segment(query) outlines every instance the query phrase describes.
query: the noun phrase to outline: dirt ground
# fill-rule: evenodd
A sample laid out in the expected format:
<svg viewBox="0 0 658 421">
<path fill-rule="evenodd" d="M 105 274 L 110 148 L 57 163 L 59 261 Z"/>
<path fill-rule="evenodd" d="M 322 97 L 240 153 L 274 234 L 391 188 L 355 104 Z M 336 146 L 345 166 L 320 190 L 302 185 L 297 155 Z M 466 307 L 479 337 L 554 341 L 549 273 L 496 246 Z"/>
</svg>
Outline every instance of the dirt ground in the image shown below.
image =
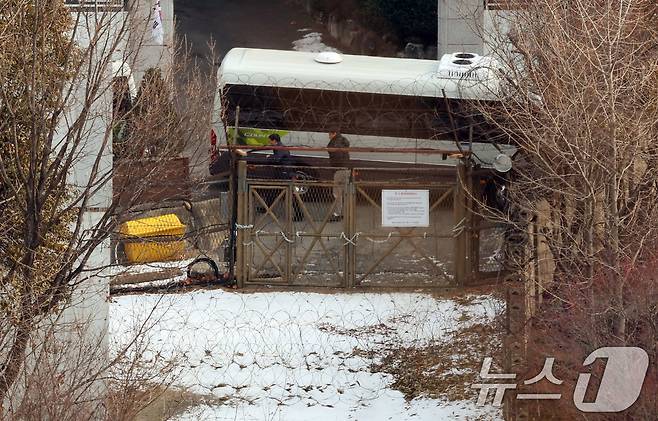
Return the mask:
<svg viewBox="0 0 658 421">
<path fill-rule="evenodd" d="M 188 408 L 202 404 L 212 404 L 216 405 L 222 403 L 216 397 L 210 396 L 205 396 L 174 388 L 165 388 L 167 389 L 156 390 L 156 396 L 149 402 L 145 402 L 146 407 L 139 412 L 135 418 L 135 421 L 161 421 L 170 419 L 185 412 Z"/>
</svg>

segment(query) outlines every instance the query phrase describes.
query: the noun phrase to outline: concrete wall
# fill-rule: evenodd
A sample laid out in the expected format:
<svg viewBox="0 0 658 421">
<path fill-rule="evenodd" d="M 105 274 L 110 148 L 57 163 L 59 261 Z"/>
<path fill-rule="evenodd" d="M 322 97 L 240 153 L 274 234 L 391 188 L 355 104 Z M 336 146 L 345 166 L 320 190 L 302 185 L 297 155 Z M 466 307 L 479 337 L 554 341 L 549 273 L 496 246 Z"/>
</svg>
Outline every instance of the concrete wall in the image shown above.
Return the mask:
<svg viewBox="0 0 658 421">
<path fill-rule="evenodd" d="M 483 23 L 484 43 L 484 55 L 495 55 L 512 49 L 508 39 L 508 35 L 510 28 L 509 21 L 512 17 L 509 11 L 503 10 L 486 10 L 484 13 Z"/>
<path fill-rule="evenodd" d="M 438 58 L 445 54 L 461 51 L 470 52 L 487 55 L 491 55 L 497 52 L 504 51 L 510 47 L 507 38 L 509 27 L 508 21 L 510 17 L 510 12 L 505 10 L 485 10 L 482 0 L 438 0 Z"/>
<path fill-rule="evenodd" d="M 132 61 L 131 65 L 137 87 L 139 85 L 143 76 L 147 69 L 156 67 L 161 69 L 165 75 L 170 71 L 173 64 L 175 43 L 174 12 L 174 0 L 160 0 L 164 33 L 164 45 L 157 44 L 152 37 L 153 8 L 157 0 L 130 0 L 129 5 L 131 28 L 129 47 Z"/>
<path fill-rule="evenodd" d="M 66 401 L 64 393 L 69 393 L 84 382 L 91 381 L 108 361 L 109 278 L 105 272 L 110 263 L 109 238 L 95 248 L 84 266 L 84 270 L 75 281 L 76 285 L 68 301 L 62 304 L 62 310 L 39 322 L 38 327 L 31 334 L 27 356 L 9 402 L 0 402 L 0 407 L 11 408 L 13 403 L 25 400 L 52 404 L 52 411 L 75 411 L 73 418 L 104 419 L 105 382 L 99 379 L 85 385 L 85 390 L 79 389 L 75 407 Z M 89 52 L 89 69 L 81 69 L 65 89 L 71 89 L 72 94 L 58 123 L 55 142 L 56 148 L 68 148 L 67 154 L 75 153 L 75 158 L 66 181 L 75 197 L 75 191 L 83 192 L 90 186 L 96 186 L 83 207 L 79 242 L 84 241 L 84 236 L 94 231 L 112 200 L 112 181 L 101 186 L 98 182 L 112 169 L 112 152 L 110 140 L 112 112 L 112 67 L 107 58 L 126 50 L 120 36 L 127 17 L 124 12 L 115 10 L 107 12 L 76 8 L 70 8 L 78 27 L 73 29 L 75 41 L 82 51 Z M 63 141 L 83 111 L 87 112 L 82 124 L 80 145 L 72 152 L 72 142 Z M 25 396 L 27 384 L 35 392 L 43 396 Z M 40 387 L 34 387 L 35 379 Z M 50 398 L 57 401 L 47 402 Z M 90 39 L 95 39 L 93 46 Z"/>
<path fill-rule="evenodd" d="M 101 67 L 101 62 L 111 55 L 124 53 L 126 46 L 122 39 L 127 17 L 125 12 L 94 15 L 91 11 L 84 20 L 80 20 L 76 33 L 76 40 L 82 48 L 90 48 L 88 35 L 94 32 L 89 30 L 89 23 L 101 18 L 104 28 L 99 41 L 92 47 L 96 61 L 91 63 L 90 68 L 102 70 L 103 75 L 99 82 L 101 94 L 90 105 L 89 117 L 85 120 L 84 143 L 68 180 L 71 185 L 82 188 L 96 181 L 92 176 L 91 169 L 98 157 L 98 174 L 105 174 L 112 170 L 112 143 L 108 140 L 112 122 L 112 70 L 110 66 Z M 80 277 L 81 285 L 74 291 L 69 308 L 64 311 L 60 320 L 64 324 L 68 324 L 71 328 L 70 336 L 79 335 L 73 339 L 90 344 L 82 349 L 88 353 L 91 347 L 95 347 L 99 364 L 104 362 L 102 357 L 107 355 L 108 347 L 107 335 L 109 311 L 109 278 L 103 274 L 110 263 L 110 242 L 107 238 L 92 253 L 85 267 L 87 271 Z M 110 180 L 92 194 L 85 212 L 81 232 L 94 229 L 112 203 L 112 181 Z M 83 80 L 73 80 L 77 93 L 71 103 L 69 111 L 71 117 L 76 118 L 81 109 L 79 102 L 86 94 L 87 87 Z M 116 50 L 112 48 L 113 41 L 119 40 Z"/>
<path fill-rule="evenodd" d="M 483 12 L 484 6 L 482 0 L 438 0 L 438 20 L 437 53 L 439 58 L 444 54 L 462 51 L 483 54 L 483 43 L 478 28 L 482 27 L 483 19 Z"/>
<path fill-rule="evenodd" d="M 112 180 L 100 186 L 97 181 L 112 171 L 112 94 L 113 61 L 129 62 L 138 86 L 146 69 L 157 66 L 168 72 L 172 62 L 173 28 L 173 0 L 162 0 L 163 23 L 165 30 L 165 45 L 154 45 L 151 34 L 150 21 L 151 0 L 133 0 L 141 2 L 132 14 L 120 7 L 93 7 L 73 1 L 67 2 L 77 26 L 73 29 L 75 41 L 82 51 L 89 51 L 89 69 L 82 69 L 67 88 L 73 89 L 55 135 L 63 140 L 83 111 L 87 112 L 81 132 L 82 141 L 76 151 L 75 159 L 66 181 L 73 190 L 83 191 L 89 186 L 96 186 L 84 206 L 79 236 L 83 236 L 95 231 L 112 202 Z M 43 390 L 51 392 L 50 388 L 58 388 L 62 391 L 88 380 L 108 362 L 109 277 L 108 269 L 111 263 L 111 245 L 109 237 L 93 250 L 76 282 L 77 286 L 61 312 L 42 322 L 41 328 L 34 333 L 24 368 L 25 372 L 44 380 Z M 104 381 L 99 380 L 85 386 L 84 395 L 76 397 L 83 402 L 74 409 L 79 416 L 72 418 L 106 419 L 103 411 L 106 387 Z M 10 399 L 18 401 L 26 398 L 25 382 L 30 381 L 26 376 L 20 378 Z M 59 148 L 72 147 L 65 142 L 55 141 Z M 0 407 L 10 408 L 12 402 L 0 402 Z M 53 402 L 53 405 L 71 405 L 66 402 Z M 97 89 L 96 93 L 90 94 L 90 89 Z"/>
</svg>

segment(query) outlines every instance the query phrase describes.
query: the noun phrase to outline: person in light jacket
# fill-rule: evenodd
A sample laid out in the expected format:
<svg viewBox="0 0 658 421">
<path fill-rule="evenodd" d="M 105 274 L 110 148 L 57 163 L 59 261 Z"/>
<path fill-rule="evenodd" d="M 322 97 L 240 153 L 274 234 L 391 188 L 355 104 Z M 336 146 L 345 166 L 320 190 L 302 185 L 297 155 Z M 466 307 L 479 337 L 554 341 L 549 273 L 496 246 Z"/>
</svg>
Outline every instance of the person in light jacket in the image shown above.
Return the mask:
<svg viewBox="0 0 658 421">
<path fill-rule="evenodd" d="M 331 166 L 337 168 L 334 175 L 333 195 L 337 203 L 330 221 L 340 221 L 343 217 L 343 201 L 345 185 L 349 182 L 350 174 L 349 165 L 350 157 L 348 151 L 329 151 L 329 158 Z M 349 140 L 337 130 L 333 130 L 329 132 L 329 142 L 327 145 L 328 148 L 350 148 Z"/>
</svg>

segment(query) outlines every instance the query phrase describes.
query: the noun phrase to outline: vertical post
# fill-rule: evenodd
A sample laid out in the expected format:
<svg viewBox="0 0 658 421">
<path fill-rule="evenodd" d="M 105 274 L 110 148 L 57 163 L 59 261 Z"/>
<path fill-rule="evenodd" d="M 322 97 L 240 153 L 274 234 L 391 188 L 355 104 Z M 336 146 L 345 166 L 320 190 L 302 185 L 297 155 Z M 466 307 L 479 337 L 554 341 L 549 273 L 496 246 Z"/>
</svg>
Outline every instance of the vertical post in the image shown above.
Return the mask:
<svg viewBox="0 0 658 421">
<path fill-rule="evenodd" d="M 466 168 L 464 181 L 463 179 L 465 202 L 465 222 L 464 231 L 462 231 L 465 251 L 465 274 L 464 283 L 468 283 L 473 280 L 474 268 L 478 262 L 474 260 L 474 245 L 476 242 L 474 239 L 474 231 L 473 227 L 474 223 L 474 197 L 473 174 L 473 164 L 469 161 L 465 163 Z"/>
<path fill-rule="evenodd" d="M 285 203 L 287 208 L 286 213 L 286 224 L 285 224 L 287 232 L 285 234 L 287 239 L 296 238 L 292 233 L 294 232 L 294 220 L 295 212 L 294 201 L 296 200 L 294 192 L 294 187 L 291 181 L 286 188 L 286 199 Z M 285 243 L 285 248 L 286 256 L 284 269 L 286 273 L 281 275 L 288 285 L 293 284 L 293 275 L 292 271 L 293 261 L 293 251 L 292 244 L 286 240 Z"/>
<path fill-rule="evenodd" d="M 528 242 L 528 250 L 527 255 L 530 257 L 528 265 L 527 287 L 528 293 L 527 302 L 529 317 L 535 316 L 537 309 L 539 290 L 538 286 L 540 280 L 538 266 L 538 250 L 536 218 L 531 218 L 527 228 Z"/>
<path fill-rule="evenodd" d="M 481 190 L 479 179 L 477 181 L 473 174 L 473 165 L 469 165 L 467 174 L 469 190 L 468 191 L 468 207 L 467 211 L 469 218 L 469 231 L 468 239 L 469 243 L 468 252 L 468 260 L 469 264 L 468 275 L 470 279 L 474 280 L 479 278 L 479 266 L 480 226 L 481 216 L 475 213 L 475 209 L 477 205 L 475 197 L 477 192 Z M 469 154 L 472 154 L 473 140 L 473 124 L 469 124 Z M 476 197 L 481 197 L 478 193 Z"/>
<path fill-rule="evenodd" d="M 246 161 L 238 161 L 237 176 L 237 224 L 244 227 L 248 224 L 248 194 Z M 238 287 L 242 288 L 248 276 L 247 261 L 245 254 L 245 247 L 244 247 L 246 232 L 244 228 L 237 230 L 237 243 L 235 248 L 236 254 L 236 265 L 235 274 Z"/>
<path fill-rule="evenodd" d="M 345 218 L 346 236 L 356 242 L 355 234 L 357 231 L 356 227 L 357 223 L 356 218 L 356 198 L 354 180 L 354 171 L 350 171 L 350 176 L 344 190 L 345 197 L 343 199 L 343 214 Z M 356 279 L 356 256 L 357 250 L 354 245 L 348 242 L 345 257 L 345 267 L 344 278 L 345 282 L 344 286 L 349 288 L 354 287 Z"/>
<path fill-rule="evenodd" d="M 473 279 L 480 279 L 480 236 L 481 232 L 480 228 L 482 219 L 480 215 L 476 215 L 473 209 L 471 209 L 470 212 L 472 218 L 471 229 L 471 244 L 470 251 L 471 275 Z M 475 188 L 476 183 L 472 184 Z"/>
<path fill-rule="evenodd" d="M 519 375 L 525 372 L 526 368 L 527 354 L 528 326 L 529 316 L 526 297 L 527 293 L 527 286 L 523 276 L 514 275 L 507 278 L 504 282 L 506 297 L 506 334 L 503 339 L 503 367 L 505 372 Z M 505 419 L 510 420 L 526 420 L 530 418 L 528 401 L 520 401 L 516 399 L 516 391 L 508 391 L 505 395 L 504 407 Z"/>
<path fill-rule="evenodd" d="M 529 214 L 524 210 L 513 207 L 510 211 L 511 222 L 506 233 L 506 256 L 509 265 L 513 265 L 514 272 L 507 277 L 505 281 L 507 296 L 506 304 L 507 310 L 507 334 L 503 342 L 503 348 L 505 359 L 505 372 L 520 374 L 526 372 L 531 350 L 528 346 L 528 338 L 532 328 L 532 317 L 535 306 L 532 297 L 536 292 L 534 288 L 534 259 L 528 259 L 533 251 L 534 239 L 529 236 L 535 237 L 533 215 Z M 538 419 L 536 402 L 516 399 L 515 390 L 505 396 L 509 419 L 521 421 L 531 419 Z"/>
<path fill-rule="evenodd" d="M 457 172 L 454 203 L 454 218 L 455 230 L 454 237 L 455 259 L 454 265 L 455 269 L 455 280 L 458 285 L 464 285 L 468 282 L 473 270 L 472 263 L 472 245 L 473 247 L 472 230 L 473 219 L 472 216 L 472 172 L 469 164 L 465 159 L 461 159 L 457 165 L 456 172 Z"/>
<path fill-rule="evenodd" d="M 236 237 L 237 209 L 238 200 L 237 189 L 237 161 L 236 154 L 234 149 L 230 149 L 229 154 L 230 152 L 231 161 L 230 188 L 232 200 L 231 213 L 231 218 L 229 226 L 230 231 L 229 234 L 229 279 L 231 280 L 235 279 Z M 227 139 L 227 142 L 232 145 L 237 145 L 237 139 L 240 107 L 236 107 L 235 123 L 232 143 L 231 139 Z"/>
</svg>

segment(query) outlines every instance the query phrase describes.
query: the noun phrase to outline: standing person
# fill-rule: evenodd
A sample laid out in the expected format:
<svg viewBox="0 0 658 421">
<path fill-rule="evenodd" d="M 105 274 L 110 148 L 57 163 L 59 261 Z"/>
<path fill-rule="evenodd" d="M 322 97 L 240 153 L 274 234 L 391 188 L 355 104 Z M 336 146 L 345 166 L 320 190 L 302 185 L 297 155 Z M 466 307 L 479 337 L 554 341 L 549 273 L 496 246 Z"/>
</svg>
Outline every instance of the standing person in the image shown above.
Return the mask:
<svg viewBox="0 0 658 421">
<path fill-rule="evenodd" d="M 343 217 L 343 208 L 344 186 L 348 183 L 350 176 L 350 170 L 345 168 L 349 165 L 350 156 L 348 151 L 329 151 L 330 166 L 338 168 L 334 174 L 334 178 L 333 195 L 336 201 L 336 207 L 329 221 L 340 221 Z M 328 148 L 349 148 L 350 144 L 347 138 L 340 134 L 338 130 L 329 131 L 329 137 L 330 141 L 327 145 Z"/>
</svg>

